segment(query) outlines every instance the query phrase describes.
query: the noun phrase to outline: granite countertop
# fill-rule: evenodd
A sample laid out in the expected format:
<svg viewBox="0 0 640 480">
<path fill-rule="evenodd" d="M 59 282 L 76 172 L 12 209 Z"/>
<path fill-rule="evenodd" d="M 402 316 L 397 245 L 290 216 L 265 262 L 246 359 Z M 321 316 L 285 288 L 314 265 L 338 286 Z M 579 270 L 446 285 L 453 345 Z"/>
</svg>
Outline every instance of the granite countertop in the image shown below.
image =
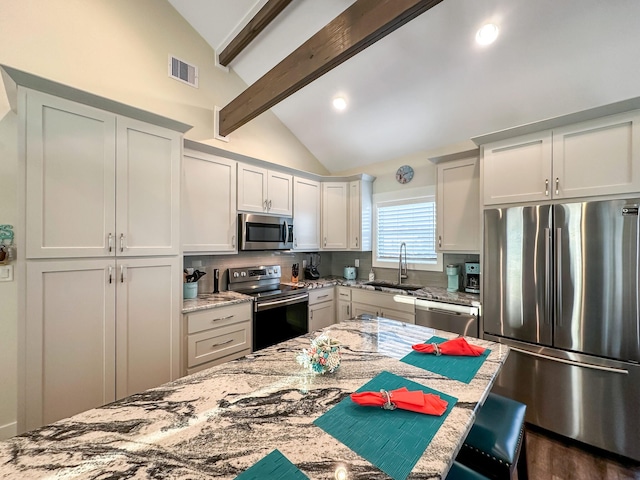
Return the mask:
<svg viewBox="0 0 640 480">
<path fill-rule="evenodd" d="M 0 442 L 0 478 L 133 478 L 178 479 L 233 478 L 276 449 L 311 479 L 334 479 L 338 467 L 346 469 L 348 479 L 386 479 L 387 475 L 312 422 L 378 374 L 386 371 L 455 397 L 457 401 L 410 474 L 409 479 L 437 479 L 444 476 L 473 422 L 478 403 L 483 401 L 508 353 L 508 347 L 483 340 L 469 339 L 475 344 L 491 348 L 491 353 L 468 385 L 399 361 L 415 343 L 423 342 L 433 334 L 452 339 L 454 334 L 384 319 L 348 321 L 328 327 L 324 330 L 343 345 L 342 363 L 336 373 L 315 376 L 303 370 L 294 358 L 315 334 L 308 334 L 227 363 Z"/>
<path fill-rule="evenodd" d="M 309 289 L 324 288 L 338 285 L 410 296 L 463 305 L 480 306 L 479 295 L 462 292 L 448 292 L 446 288 L 426 286 L 417 290 L 409 291 L 383 286 L 376 286 L 366 285 L 367 281 L 363 280 L 346 280 L 341 277 L 330 276 L 314 280 L 306 280 L 298 283 L 282 282 L 286 285 L 303 285 Z M 231 291 L 223 291 L 217 294 L 200 294 L 194 299 L 184 299 L 183 304 L 182 314 L 190 313 L 195 311 L 221 307 L 238 303 L 248 302 L 254 300 L 250 296 Z"/>
</svg>

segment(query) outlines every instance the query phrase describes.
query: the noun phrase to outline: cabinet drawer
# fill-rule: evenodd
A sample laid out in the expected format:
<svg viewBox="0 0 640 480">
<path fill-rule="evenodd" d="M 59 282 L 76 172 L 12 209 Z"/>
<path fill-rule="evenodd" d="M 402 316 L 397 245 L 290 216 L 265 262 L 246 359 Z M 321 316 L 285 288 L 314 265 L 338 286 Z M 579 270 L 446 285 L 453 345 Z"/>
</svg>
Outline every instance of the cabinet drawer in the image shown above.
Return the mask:
<svg viewBox="0 0 640 480">
<path fill-rule="evenodd" d="M 332 301 L 334 300 L 334 294 L 335 288 L 322 288 L 320 289 L 314 289 L 309 291 L 309 305 L 313 305 L 321 302 Z"/>
<path fill-rule="evenodd" d="M 251 321 L 247 321 L 209 330 L 194 334 L 188 336 L 187 343 L 188 354 L 187 365 L 190 368 L 203 363 L 212 361 L 232 354 L 239 351 L 251 348 Z"/>
<path fill-rule="evenodd" d="M 195 312 L 187 314 L 187 331 L 188 335 L 213 328 L 221 327 L 239 322 L 247 321 L 251 321 L 252 317 L 252 305 L 250 301 L 245 303 L 238 304 Z"/>
<path fill-rule="evenodd" d="M 351 289 L 347 287 L 337 287 L 337 291 L 338 299 L 341 300 L 351 301 Z"/>
<path fill-rule="evenodd" d="M 383 292 L 376 292 L 355 288 L 357 289 L 352 289 L 351 298 L 353 302 L 367 305 L 371 305 L 373 309 L 381 310 L 385 311 L 389 309 L 413 314 L 415 311 L 415 305 L 407 303 L 396 302 L 394 299 L 395 294 Z"/>
</svg>

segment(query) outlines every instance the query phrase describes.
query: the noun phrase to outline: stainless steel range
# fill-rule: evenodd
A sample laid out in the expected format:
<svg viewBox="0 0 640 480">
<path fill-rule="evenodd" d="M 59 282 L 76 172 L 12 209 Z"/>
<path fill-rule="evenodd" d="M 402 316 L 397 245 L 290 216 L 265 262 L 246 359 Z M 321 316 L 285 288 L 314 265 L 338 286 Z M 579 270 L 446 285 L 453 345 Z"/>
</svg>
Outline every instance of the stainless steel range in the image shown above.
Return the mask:
<svg viewBox="0 0 640 480">
<path fill-rule="evenodd" d="M 281 267 L 276 265 L 235 268 L 228 269 L 229 279 L 229 290 L 249 295 L 254 297 L 253 330 L 253 351 L 259 350 L 303 334 L 308 333 L 308 293 L 306 287 L 286 285 L 281 284 Z"/>
</svg>

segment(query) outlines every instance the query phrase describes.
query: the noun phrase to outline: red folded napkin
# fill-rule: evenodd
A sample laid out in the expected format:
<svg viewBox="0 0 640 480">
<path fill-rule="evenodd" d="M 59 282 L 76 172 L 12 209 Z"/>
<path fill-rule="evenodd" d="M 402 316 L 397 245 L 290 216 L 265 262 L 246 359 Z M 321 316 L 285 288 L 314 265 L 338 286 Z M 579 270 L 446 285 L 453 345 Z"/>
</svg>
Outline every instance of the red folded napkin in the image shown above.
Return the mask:
<svg viewBox="0 0 640 480">
<path fill-rule="evenodd" d="M 462 337 L 460 337 L 455 339 L 443 342 L 439 344 L 435 343 L 427 344 L 417 344 L 412 346 L 413 349 L 419 352 L 423 353 L 441 355 L 476 356 L 480 356 L 485 350 L 484 348 L 470 344 Z"/>
<path fill-rule="evenodd" d="M 405 387 L 398 389 L 389 391 L 352 393 L 351 396 L 352 401 L 362 406 L 376 406 L 391 410 L 396 408 L 431 415 L 440 416 L 447 410 L 448 402 L 442 399 L 438 395 L 416 391 L 410 391 Z"/>
</svg>

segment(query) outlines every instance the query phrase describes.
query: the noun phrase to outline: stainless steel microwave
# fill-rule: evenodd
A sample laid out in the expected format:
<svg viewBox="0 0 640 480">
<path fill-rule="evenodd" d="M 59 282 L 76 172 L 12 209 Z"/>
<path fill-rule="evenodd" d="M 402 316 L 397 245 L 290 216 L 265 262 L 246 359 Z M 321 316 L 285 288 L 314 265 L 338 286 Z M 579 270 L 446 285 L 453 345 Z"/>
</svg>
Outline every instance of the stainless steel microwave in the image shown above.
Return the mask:
<svg viewBox="0 0 640 480">
<path fill-rule="evenodd" d="M 288 217 L 282 217 L 254 214 L 240 213 L 238 222 L 239 228 L 240 250 L 288 250 L 292 248 L 293 244 L 293 225 L 292 218 Z"/>
</svg>

